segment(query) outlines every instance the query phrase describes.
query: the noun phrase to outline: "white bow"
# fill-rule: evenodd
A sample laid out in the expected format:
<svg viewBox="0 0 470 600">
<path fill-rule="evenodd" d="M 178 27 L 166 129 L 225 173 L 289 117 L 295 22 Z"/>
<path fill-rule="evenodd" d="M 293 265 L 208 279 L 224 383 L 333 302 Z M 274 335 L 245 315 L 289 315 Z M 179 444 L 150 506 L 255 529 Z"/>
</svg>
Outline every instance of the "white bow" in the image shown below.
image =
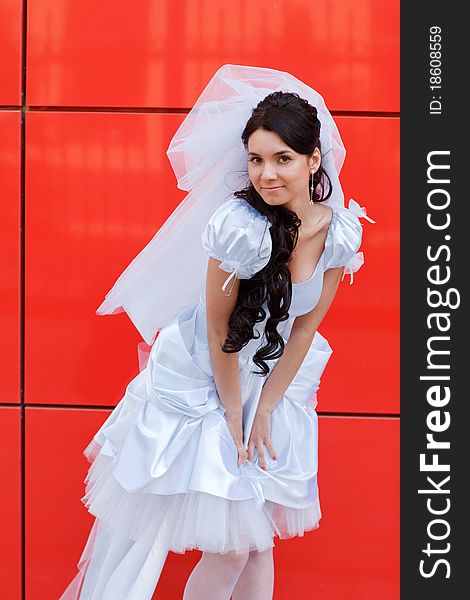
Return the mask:
<svg viewBox="0 0 470 600">
<path fill-rule="evenodd" d="M 375 224 L 376 222 L 374 220 L 367 216 L 365 207 L 361 207 L 354 199 L 350 198 L 348 206 L 348 209 L 352 212 L 359 217 L 365 218 L 366 219 L 370 222 Z"/>
<path fill-rule="evenodd" d="M 342 281 L 347 273 L 350 277 L 350 286 L 353 282 L 353 273 L 360 269 L 364 262 L 364 256 L 363 252 L 357 253 L 345 264 L 342 279 Z M 367 219 L 370 222 L 374 224 L 377 223 L 374 220 L 367 216 L 365 207 L 361 207 L 354 199 L 350 198 L 348 206 L 348 209 L 352 212 L 358 217 Z"/>
<path fill-rule="evenodd" d="M 364 262 L 364 256 L 363 252 L 358 252 L 345 264 L 341 281 L 342 281 L 347 273 L 350 277 L 350 286 L 353 282 L 353 273 L 360 269 Z"/>
</svg>

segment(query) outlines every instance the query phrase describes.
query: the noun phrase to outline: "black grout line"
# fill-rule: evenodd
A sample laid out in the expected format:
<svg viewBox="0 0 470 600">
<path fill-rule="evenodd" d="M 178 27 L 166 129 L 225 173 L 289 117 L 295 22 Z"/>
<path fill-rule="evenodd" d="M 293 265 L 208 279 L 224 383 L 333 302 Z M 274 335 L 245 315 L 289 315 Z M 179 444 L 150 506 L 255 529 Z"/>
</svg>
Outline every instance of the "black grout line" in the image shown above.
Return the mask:
<svg viewBox="0 0 470 600">
<path fill-rule="evenodd" d="M 122 113 L 188 113 L 190 109 L 182 107 L 137 107 L 95 106 L 51 106 L 29 106 L 25 108 L 30 112 L 68 112 L 73 113 L 88 112 L 107 113 L 109 112 Z"/>
<path fill-rule="evenodd" d="M 400 413 L 378 413 L 356 412 L 342 412 L 322 411 L 318 410 L 317 412 L 318 416 L 328 417 L 349 418 L 363 418 L 386 419 L 400 419 Z"/>
<path fill-rule="evenodd" d="M 32 409 L 71 410 L 81 410 L 106 411 L 115 409 L 117 405 L 88 405 L 66 404 L 38 403 L 22 403 L 21 408 Z M 318 416 L 348 418 L 400 419 L 400 413 L 361 412 L 326 411 L 316 410 Z M 10 403 L 0 403 L 0 408 L 4 406 L 13 407 L 18 407 L 18 404 Z"/>
<path fill-rule="evenodd" d="M 28 0 L 22 0 L 22 58 L 21 89 L 21 114 L 20 183 L 20 296 L 19 300 L 20 308 L 20 390 L 21 422 L 21 599 L 26 600 L 26 463 L 26 416 L 25 393 L 25 274 L 25 213 L 26 205 L 25 198 L 26 134 L 25 110 L 26 102 L 26 62 L 27 40 L 27 16 Z"/>
<path fill-rule="evenodd" d="M 88 113 L 92 112 L 101 113 L 135 113 L 150 114 L 154 113 L 171 114 L 187 114 L 192 109 L 180 107 L 143 107 L 87 106 L 26 106 L 28 105 L 16 106 L 8 105 L 0 106 L 0 111 L 17 110 L 21 109 L 30 112 L 43 112 Z M 343 110 L 339 109 L 330 111 L 333 116 L 341 117 L 376 118 L 400 118 L 400 111 L 365 111 Z"/>
</svg>

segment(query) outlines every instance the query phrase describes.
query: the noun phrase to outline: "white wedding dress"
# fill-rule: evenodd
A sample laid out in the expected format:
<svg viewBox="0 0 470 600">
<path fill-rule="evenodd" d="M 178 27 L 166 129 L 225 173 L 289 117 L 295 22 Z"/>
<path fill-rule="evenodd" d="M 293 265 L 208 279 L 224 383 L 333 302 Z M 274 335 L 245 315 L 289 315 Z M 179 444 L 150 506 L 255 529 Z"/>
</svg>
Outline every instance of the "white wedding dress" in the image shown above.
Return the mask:
<svg viewBox="0 0 470 600">
<path fill-rule="evenodd" d="M 86 480 L 86 494 L 81 500 L 96 518 L 78 565 L 78 572 L 60 600 L 149 600 L 159 578 L 158 560 L 163 561 L 168 550 L 181 553 L 188 549 L 222 553 L 255 549 L 261 551 L 274 546 L 273 538 L 299 536 L 318 527 L 321 514 L 317 481 L 317 435 L 316 392 L 332 350 L 326 339 L 317 330 L 310 348 L 298 372 L 271 414 L 271 436 L 277 460 L 272 460 L 266 449 L 267 471 L 261 470 L 256 459 L 237 467 L 237 450 L 226 424 L 224 413 L 214 382 L 207 343 L 205 299 L 203 292 L 197 304 L 182 312 L 161 330 L 149 354 L 147 365 L 128 385 L 124 396 L 83 452 L 91 464 Z M 267 264 L 271 251 L 270 222 L 244 200 L 233 197 L 214 212 L 202 235 L 202 244 L 210 255 L 222 261 L 220 268 L 241 278 L 249 278 Z M 363 263 L 362 253 L 356 254 L 362 240 L 362 226 L 355 211 L 345 208 L 334 208 L 324 250 L 312 275 L 304 283 L 294 284 L 289 319 L 277 326 L 286 343 L 295 317 L 311 310 L 320 298 L 324 270 L 349 264 L 350 274 Z M 260 370 L 251 360 L 257 348 L 263 344 L 264 321 L 255 325 L 260 339 L 253 339 L 238 353 L 242 395 L 244 436 L 247 443 L 265 378 L 251 372 Z M 268 361 L 271 371 L 277 360 Z"/>
</svg>

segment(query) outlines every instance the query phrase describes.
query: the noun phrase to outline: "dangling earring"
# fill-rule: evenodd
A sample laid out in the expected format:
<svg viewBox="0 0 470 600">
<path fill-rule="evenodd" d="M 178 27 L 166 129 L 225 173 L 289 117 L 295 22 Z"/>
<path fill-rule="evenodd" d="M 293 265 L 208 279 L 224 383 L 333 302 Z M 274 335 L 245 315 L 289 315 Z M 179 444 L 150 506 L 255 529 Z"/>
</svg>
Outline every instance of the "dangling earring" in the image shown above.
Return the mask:
<svg viewBox="0 0 470 600">
<path fill-rule="evenodd" d="M 312 205 L 314 204 L 313 195 L 313 176 L 315 172 L 316 171 L 312 169 L 311 173 L 312 179 L 311 178 L 310 195 L 310 199 L 309 204 Z"/>
</svg>

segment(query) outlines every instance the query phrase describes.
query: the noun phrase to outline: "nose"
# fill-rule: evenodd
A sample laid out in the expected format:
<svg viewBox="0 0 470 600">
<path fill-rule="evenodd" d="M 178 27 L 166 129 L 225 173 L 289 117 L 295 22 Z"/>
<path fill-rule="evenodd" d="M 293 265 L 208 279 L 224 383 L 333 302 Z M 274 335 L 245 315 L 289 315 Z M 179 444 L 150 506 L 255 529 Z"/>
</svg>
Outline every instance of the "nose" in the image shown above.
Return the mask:
<svg viewBox="0 0 470 600">
<path fill-rule="evenodd" d="M 261 175 L 261 182 L 271 182 L 276 180 L 277 178 L 277 174 L 274 166 L 266 162 L 263 167 Z"/>
</svg>

